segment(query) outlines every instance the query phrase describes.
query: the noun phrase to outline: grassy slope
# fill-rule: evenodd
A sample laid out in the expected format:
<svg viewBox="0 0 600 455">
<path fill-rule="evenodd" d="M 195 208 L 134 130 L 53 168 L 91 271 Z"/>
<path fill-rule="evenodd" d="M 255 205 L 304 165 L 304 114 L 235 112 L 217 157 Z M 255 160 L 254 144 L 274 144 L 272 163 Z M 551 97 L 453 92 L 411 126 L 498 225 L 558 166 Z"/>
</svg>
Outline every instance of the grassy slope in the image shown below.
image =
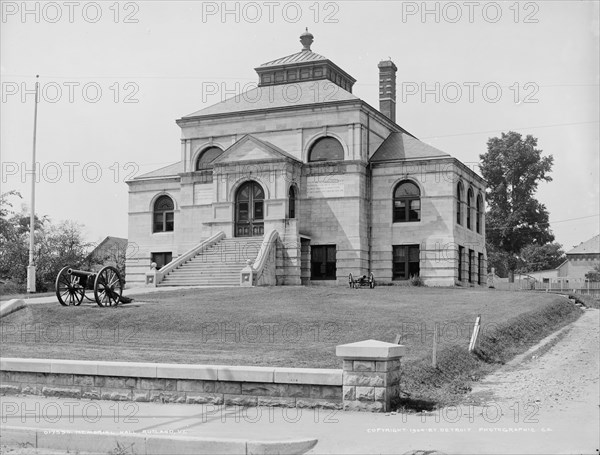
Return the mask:
<svg viewBox="0 0 600 455">
<path fill-rule="evenodd" d="M 411 393 L 404 405 L 414 407 L 421 399 L 441 403 L 454 402 L 466 389 L 470 380 L 490 370 L 490 362 L 501 362 L 526 349 L 554 330 L 577 318 L 581 312 L 558 295 L 463 289 L 381 287 L 374 290 L 334 287 L 278 288 L 184 290 L 136 297 L 136 303 L 112 308 L 99 308 L 94 304 L 77 307 L 62 307 L 58 304 L 35 305 L 2 319 L 2 355 L 8 357 L 28 357 L 214 364 L 339 368 L 341 363 L 335 355 L 335 345 L 373 338 L 392 342 L 397 334 L 405 334 L 402 343 L 410 348 L 404 362 L 404 388 Z M 482 343 L 478 358 L 466 353 L 473 323 L 479 313 L 482 317 Z M 437 370 L 430 366 L 433 326 L 439 324 L 441 334 Z"/>
</svg>

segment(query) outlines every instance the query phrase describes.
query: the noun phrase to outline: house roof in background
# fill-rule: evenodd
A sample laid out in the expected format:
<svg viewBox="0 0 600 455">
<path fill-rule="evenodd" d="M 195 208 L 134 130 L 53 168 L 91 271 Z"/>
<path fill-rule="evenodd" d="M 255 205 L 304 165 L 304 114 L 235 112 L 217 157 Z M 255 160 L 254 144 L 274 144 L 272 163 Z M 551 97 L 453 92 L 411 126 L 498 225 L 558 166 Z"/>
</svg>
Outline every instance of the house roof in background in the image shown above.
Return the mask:
<svg viewBox="0 0 600 455">
<path fill-rule="evenodd" d="M 597 235 L 586 241 L 583 242 L 566 253 L 567 255 L 574 254 L 600 254 L 600 235 Z"/>
</svg>

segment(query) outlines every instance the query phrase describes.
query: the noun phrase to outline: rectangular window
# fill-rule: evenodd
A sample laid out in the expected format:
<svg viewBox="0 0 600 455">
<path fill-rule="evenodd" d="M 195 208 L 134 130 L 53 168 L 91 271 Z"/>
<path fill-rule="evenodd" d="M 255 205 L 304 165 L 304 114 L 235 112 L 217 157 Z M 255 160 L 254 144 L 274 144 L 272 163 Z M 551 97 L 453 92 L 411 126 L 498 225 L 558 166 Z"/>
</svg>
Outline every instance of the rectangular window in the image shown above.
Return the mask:
<svg viewBox="0 0 600 455">
<path fill-rule="evenodd" d="M 154 214 L 153 227 L 153 232 L 161 232 L 164 230 L 163 227 L 163 213 L 156 213 Z"/>
<path fill-rule="evenodd" d="M 478 253 L 478 275 L 477 284 L 481 286 L 483 278 L 484 272 L 484 268 L 483 270 L 484 264 L 484 258 L 482 253 Z"/>
<path fill-rule="evenodd" d="M 170 252 L 162 252 L 160 253 L 152 253 L 151 256 L 151 261 L 157 264 L 157 270 L 159 270 L 165 265 L 172 261 L 172 253 Z"/>
<path fill-rule="evenodd" d="M 419 245 L 395 245 L 393 248 L 392 268 L 393 280 L 406 280 L 413 276 L 419 276 L 420 270 L 420 254 Z"/>
<path fill-rule="evenodd" d="M 247 202 L 239 202 L 238 211 L 238 221 L 248 221 L 249 219 L 249 203 Z"/>
<path fill-rule="evenodd" d="M 418 200 L 410 200 L 409 202 L 410 206 L 409 211 L 409 221 L 419 221 L 420 219 L 420 203 L 421 203 L 420 199 L 416 199 Z"/>
<path fill-rule="evenodd" d="M 473 250 L 469 250 L 468 261 L 468 282 L 471 283 L 473 282 L 473 274 L 474 256 L 474 252 Z"/>
<path fill-rule="evenodd" d="M 458 246 L 458 280 L 459 282 L 463 281 L 463 272 L 462 274 L 463 268 L 463 263 L 464 247 L 460 246 Z"/>
<path fill-rule="evenodd" d="M 174 230 L 174 212 L 160 212 L 154 214 L 153 221 L 153 232 L 168 232 Z"/>
<path fill-rule="evenodd" d="M 174 213 L 172 212 L 166 212 L 165 215 L 165 231 L 173 231 L 174 229 Z"/>
<path fill-rule="evenodd" d="M 336 245 L 322 245 L 316 246 L 317 245 L 311 247 L 311 280 L 336 280 Z"/>
<path fill-rule="evenodd" d="M 255 201 L 254 204 L 254 219 L 257 220 L 262 220 L 264 216 L 263 213 L 263 201 Z"/>
</svg>

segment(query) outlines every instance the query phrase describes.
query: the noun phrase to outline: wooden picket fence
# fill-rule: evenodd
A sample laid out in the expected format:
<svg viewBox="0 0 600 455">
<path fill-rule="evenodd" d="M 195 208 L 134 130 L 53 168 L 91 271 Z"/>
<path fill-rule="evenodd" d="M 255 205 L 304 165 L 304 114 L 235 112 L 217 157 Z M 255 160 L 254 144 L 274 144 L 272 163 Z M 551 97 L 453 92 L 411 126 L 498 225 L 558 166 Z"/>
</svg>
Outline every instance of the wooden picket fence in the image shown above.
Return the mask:
<svg viewBox="0 0 600 455">
<path fill-rule="evenodd" d="M 585 280 L 567 279 L 551 280 L 546 282 L 523 279 L 517 279 L 512 283 L 494 281 L 494 288 L 501 290 L 516 290 L 514 291 L 530 290 L 566 293 L 576 293 L 588 295 L 600 296 L 600 282 L 590 282 Z"/>
</svg>

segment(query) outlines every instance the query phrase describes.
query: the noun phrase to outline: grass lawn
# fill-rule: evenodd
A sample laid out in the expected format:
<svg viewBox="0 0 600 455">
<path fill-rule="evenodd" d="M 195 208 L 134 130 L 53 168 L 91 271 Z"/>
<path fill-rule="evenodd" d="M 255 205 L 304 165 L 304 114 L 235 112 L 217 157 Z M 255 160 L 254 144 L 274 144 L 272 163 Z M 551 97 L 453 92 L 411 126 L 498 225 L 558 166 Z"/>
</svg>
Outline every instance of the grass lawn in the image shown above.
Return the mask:
<svg viewBox="0 0 600 455">
<path fill-rule="evenodd" d="M 77 307 L 63 307 L 57 303 L 32 305 L 0 320 L 3 357 L 50 358 L 209 364 L 334 368 L 341 368 L 341 362 L 335 355 L 335 347 L 340 344 L 370 339 L 393 342 L 398 334 L 403 335 L 402 343 L 408 347 L 407 357 L 403 359 L 402 399 L 396 405 L 401 410 L 421 410 L 461 402 L 471 383 L 559 328 L 578 318 L 582 311 L 562 296 L 544 293 L 444 288 L 384 287 L 357 290 L 341 287 L 262 287 L 258 288 L 214 288 L 155 293 L 136 296 L 134 303 L 106 309 L 89 302 Z M 480 345 L 474 356 L 467 351 L 473 324 L 477 315 L 481 315 L 482 321 Z M 437 325 L 440 330 L 437 368 L 431 366 L 433 329 Z"/>
<path fill-rule="evenodd" d="M 356 290 L 340 287 L 273 287 L 269 288 L 219 288 L 151 294 L 136 297 L 134 303 L 111 308 L 101 308 L 95 304 L 84 304 L 79 307 L 62 307 L 58 303 L 33 305 L 2 319 L 2 355 L 6 357 L 25 357 L 213 364 L 340 368 L 340 362 L 335 355 L 335 345 L 369 339 L 393 342 L 397 334 L 405 334 L 402 343 L 409 347 L 408 359 L 416 359 L 431 355 L 433 324 L 440 324 L 440 347 L 458 344 L 467 347 L 476 315 L 481 314 L 484 333 L 518 315 L 540 309 L 552 302 L 565 299 L 555 295 L 486 290 L 389 287 Z"/>
</svg>

